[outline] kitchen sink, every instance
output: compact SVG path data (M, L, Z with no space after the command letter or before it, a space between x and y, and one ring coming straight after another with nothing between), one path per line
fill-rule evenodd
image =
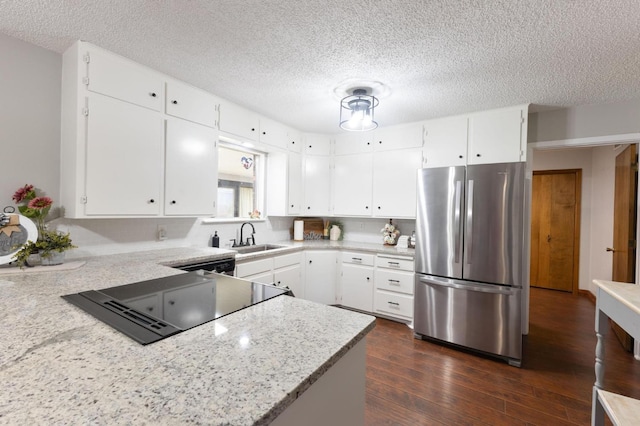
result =
M285 248L286 246L277 245L269 244L263 244L261 245L254 245L246 246L232 247L231 249L236 251L240 254L246 254L251 253L262 252L276 249Z

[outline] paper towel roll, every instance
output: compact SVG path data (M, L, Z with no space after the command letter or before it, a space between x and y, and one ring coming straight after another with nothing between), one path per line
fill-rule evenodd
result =
M303 241L304 237L304 221L302 220L295 220L294 223L294 240L297 241Z

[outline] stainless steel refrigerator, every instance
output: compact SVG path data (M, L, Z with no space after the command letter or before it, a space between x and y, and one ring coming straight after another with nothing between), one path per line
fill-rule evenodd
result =
M416 338L431 338L505 358L511 365L520 366L522 357L522 288L525 281L523 254L527 252L524 247L525 163L494 164L423 169L418 171L415 268L414 331Z

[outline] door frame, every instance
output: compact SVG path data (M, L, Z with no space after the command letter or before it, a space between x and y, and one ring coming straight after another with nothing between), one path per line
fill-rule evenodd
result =
M575 174L575 200L574 215L573 268L572 293L573 295L577 295L579 290L579 277L580 255L580 240L581 224L582 176L582 169L560 169L556 170L547 170L533 171L532 175L566 174ZM533 216L529 222L529 227L531 227Z

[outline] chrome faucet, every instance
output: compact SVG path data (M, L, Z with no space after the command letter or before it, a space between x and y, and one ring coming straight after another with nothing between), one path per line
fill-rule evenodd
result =
M255 240L254 236L255 232L255 229L252 223L248 222L246 222L241 225L240 234L240 239L239 246L247 245L255 245ZM250 237L247 237L247 241L245 244L243 241L243 229L246 224L247 226L247 224L251 226L252 230L251 235ZM249 244L249 240L251 240L251 244Z

